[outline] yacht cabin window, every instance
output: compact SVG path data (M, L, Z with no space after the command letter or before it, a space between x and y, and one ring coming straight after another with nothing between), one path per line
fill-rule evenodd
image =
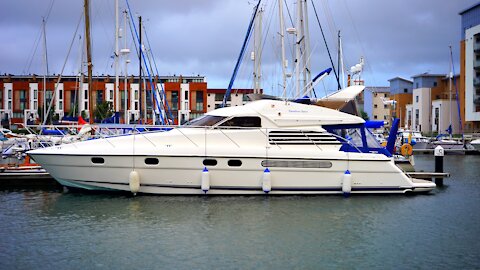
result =
M184 125L189 126L212 126L218 123L226 118L227 117L219 116L205 115L198 118L197 118L185 123Z
M256 116L252 117L248 116L246 117L235 117L224 122L225 123L220 124L220 126L225 127L261 127L261 118Z

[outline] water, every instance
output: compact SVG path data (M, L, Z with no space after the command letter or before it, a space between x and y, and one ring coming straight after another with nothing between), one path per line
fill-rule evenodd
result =
M54 190L32 190L0 191L0 269L161 269L332 269L480 269L480 156L446 156L445 170L452 173L452 177L444 182L448 185L427 195L353 196L347 199L340 196L240 197L128 196L122 195L73 193ZM434 171L433 156L417 156L417 169Z

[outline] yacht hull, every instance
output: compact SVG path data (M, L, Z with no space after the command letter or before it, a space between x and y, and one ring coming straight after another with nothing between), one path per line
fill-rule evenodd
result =
M352 176L351 187L351 193L387 193L424 192L436 188L432 182L416 184L396 167L392 160L369 160L325 159L279 158L240 158L211 156L206 158L217 160L216 166L207 166L210 181L209 190L205 193L201 188L204 157L180 156L103 156L105 163L92 166L92 158L97 156L78 155L31 154L33 158L45 168L60 184L70 187L92 190L109 190L130 191L129 176L132 171L136 171L139 176L140 188L138 193L161 194L198 195L206 193L210 195L259 195L264 194L262 187L265 161L269 161L273 164L284 164L288 161L291 167L269 167L271 178L271 190L269 194L275 195L316 194L343 194L342 183L346 169L350 171ZM315 164L315 162L328 165L323 168L304 168L306 164ZM236 168L228 165L230 160L241 160L242 165ZM158 164L154 165L144 164L147 158L158 159Z

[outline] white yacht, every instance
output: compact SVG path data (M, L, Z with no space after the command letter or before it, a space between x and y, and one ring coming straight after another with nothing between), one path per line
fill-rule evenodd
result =
M480 139L474 139L476 140L472 140L470 143L473 147L475 150L480 151Z
M29 155L64 186L92 190L116 190L155 194L287 194L339 194L428 192L435 188L435 184L429 181L419 180L408 177L394 163L393 159L364 127L364 120L356 116L319 106L274 100L257 100L243 106L221 108L210 112L184 126L174 128L170 127L160 132L120 136L79 142L30 151Z
M397 137L399 141L398 146L400 146L404 144L409 142L409 140L414 149L429 149L430 147L430 140L426 137L421 134L421 132L409 130L399 130L398 134L397 132Z

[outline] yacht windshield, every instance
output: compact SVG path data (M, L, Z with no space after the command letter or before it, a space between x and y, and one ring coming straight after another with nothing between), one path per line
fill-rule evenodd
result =
M204 116L199 117L190 121L185 123L184 125L189 126L213 126L221 121L225 119L225 117L221 116L204 115Z

